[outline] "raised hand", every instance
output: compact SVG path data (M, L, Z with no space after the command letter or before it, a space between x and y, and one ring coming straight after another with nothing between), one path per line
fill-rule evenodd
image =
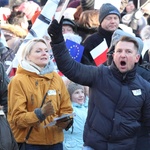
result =
M60 21L60 23L57 23L59 22L55 19L54 19L48 28L48 31L47 29L49 36L50 34L51 39L51 43L53 44L57 44L63 42L61 41L65 41L64 40L62 32L62 28L63 18L65 17L62 17Z

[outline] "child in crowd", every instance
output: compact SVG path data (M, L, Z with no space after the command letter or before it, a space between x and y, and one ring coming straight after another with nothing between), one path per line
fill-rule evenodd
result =
M64 131L64 136L63 149L66 150L81 150L83 146L83 131L85 122L87 115L87 110L85 91L84 86L80 85L76 83L70 82L68 85L68 89L70 96L71 102L72 100L73 111L75 114L73 125L68 131Z

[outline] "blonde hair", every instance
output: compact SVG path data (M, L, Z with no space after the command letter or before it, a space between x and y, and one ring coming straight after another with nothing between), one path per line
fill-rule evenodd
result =
M25 44L25 45L22 50L22 55L21 56L22 60L27 60L27 58L26 58L30 53L33 47L36 43L41 42L45 44L47 47L47 45L46 41L42 38L35 38L30 40Z

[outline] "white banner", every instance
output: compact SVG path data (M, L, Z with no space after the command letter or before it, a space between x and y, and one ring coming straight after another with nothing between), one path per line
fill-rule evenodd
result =
M20 60L20 56L21 54L22 48L27 40L31 39L35 37L40 37L38 38L42 37L47 34L47 29L53 18L57 8L60 1L61 0L48 0L43 8L39 17L37 18L29 32L24 41L21 45L12 63L9 67L7 71L7 74L9 74L11 70L11 68L17 68Z

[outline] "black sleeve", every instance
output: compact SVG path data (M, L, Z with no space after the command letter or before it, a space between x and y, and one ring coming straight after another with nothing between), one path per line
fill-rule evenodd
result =
M6 73L5 73L3 65L0 63L0 105L3 106L4 106L4 111L7 116L7 88L9 81L9 79Z
M149 62L150 61L149 58L148 50L147 50L144 55L142 61L142 62L146 62L144 61Z

